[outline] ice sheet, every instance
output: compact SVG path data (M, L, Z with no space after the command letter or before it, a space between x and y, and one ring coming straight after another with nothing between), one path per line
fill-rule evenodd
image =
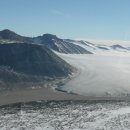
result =
M67 91L77 93L82 95L93 96L93 95L100 96L129 96L130 92L130 79L129 81L130 75L130 55L126 53L114 53L112 56L110 52L110 55L104 55L100 54L94 55L87 55L83 54L77 55L67 54L69 55L63 54L58 54L58 55L72 65L79 69L80 72L78 76L70 81L61 88Z

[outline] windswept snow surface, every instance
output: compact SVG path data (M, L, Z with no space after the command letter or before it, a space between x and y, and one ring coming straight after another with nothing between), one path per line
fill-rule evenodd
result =
M61 101L63 102L39 102L25 103L5 106L0 108L0 130L130 130L130 103L128 102L104 102L106 101L98 102L94 101L88 102L87 101L83 102Z
M106 53L108 52L103 52L103 53L91 55L82 54L78 55L73 55L67 54L69 55L62 54L58 54L58 55L72 65L79 69L79 75L75 78L73 79L63 86L61 88L69 92L77 93L81 95L89 96L110 97L123 97L127 96L128 97L130 93L130 79L129 81L130 75L130 53L122 52L112 52Z

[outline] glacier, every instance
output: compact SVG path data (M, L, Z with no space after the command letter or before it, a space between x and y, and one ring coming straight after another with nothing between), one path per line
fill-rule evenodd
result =
M130 79L129 81L130 73L130 52L129 50L125 50L121 48L118 48L118 44L116 49L111 48L110 46L102 45L92 45L91 43L91 47L83 45L80 45L83 47L92 52L94 52L95 53L91 55L85 54L65 54L57 53L58 55L66 61L73 66L75 66L79 71L79 75L74 78L66 84L63 86L61 86L62 89L66 91L75 93L86 96L106 97L129 97L130 95ZM98 48L102 46L108 48L108 50L104 50L100 48ZM74 43L77 44L81 44L78 42Z

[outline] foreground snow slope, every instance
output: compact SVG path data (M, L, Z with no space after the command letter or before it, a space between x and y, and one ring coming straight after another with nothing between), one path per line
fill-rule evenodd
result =
M11 105L5 107L1 107L0 110L0 130L130 130L130 103L128 102L104 102L106 101L100 102L70 102L66 101L64 102L36 102L23 104Z
M103 53L102 54L88 55L75 55L67 54L69 55L62 54L58 54L58 55L72 65L79 69L79 75L75 78L73 79L63 86L62 85L62 89L69 91L67 92L72 92L87 96L100 96L98 97L105 96L114 96L112 97L119 96L129 96L130 92L130 79L129 81L130 73L130 54L125 52L114 52L116 53L111 53L102 55Z

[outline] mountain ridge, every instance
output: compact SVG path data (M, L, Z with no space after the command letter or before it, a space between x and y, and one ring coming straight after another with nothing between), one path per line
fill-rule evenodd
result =
M70 42L64 41L64 40L59 38L55 35L49 34L45 34L41 36L39 36L34 38L34 41L36 41L35 44L39 43L40 44L44 45L48 48L61 53L70 54L92 54L91 52L81 47Z
M58 38L56 35L48 34L43 34L42 36L32 37L34 38L22 36L17 34L14 32L7 29L6 29L2 31L0 31L0 39L2 44L2 42L6 44L8 39L8 43L13 43L15 41L20 42L24 42L36 44L41 44L52 50L62 53L69 54L91 54L93 53L85 49L80 46L74 44L70 42L67 42L62 39ZM6 40L5 42L3 41Z
M96 44L91 41L79 40L66 39L62 39L58 37L55 35L47 33L40 36L32 37L27 37L19 35L14 32L7 29L6 30L0 31L0 43L13 43L15 42L20 43L24 43L24 42L32 44L38 44L42 45L55 52L67 54L93 54L112 51L117 52L128 52L130 51L130 47L128 45L124 47L124 42L123 44L119 44L115 42L115 43L111 45L110 44L109 45L107 40L107 43L107 44L103 43L103 42Z

